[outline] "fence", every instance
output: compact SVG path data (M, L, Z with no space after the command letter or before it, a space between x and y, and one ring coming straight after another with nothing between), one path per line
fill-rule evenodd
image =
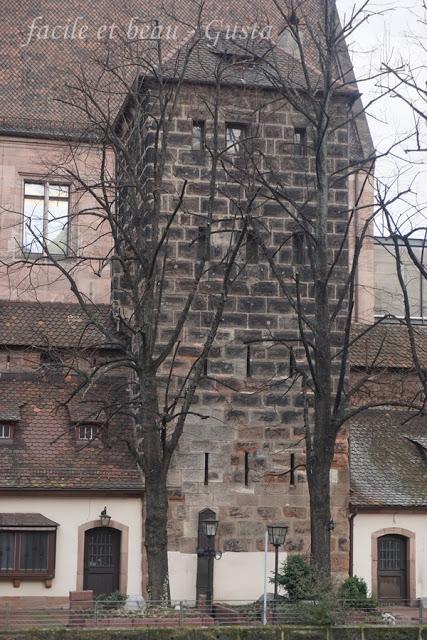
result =
M82 606L71 603L70 607L56 608L16 608L7 603L0 604L0 632L18 629L71 627L90 628L115 628L182 627L186 626L209 627L220 625L234 626L289 625L402 625L406 626L427 623L421 601L418 607L409 607L371 603L367 607L356 601L332 601L291 603L284 601L268 602L265 610L261 602L221 602L197 607L195 602L173 602L169 604L164 603L144 602L138 603L136 599L126 601L121 600L104 602L88 601Z

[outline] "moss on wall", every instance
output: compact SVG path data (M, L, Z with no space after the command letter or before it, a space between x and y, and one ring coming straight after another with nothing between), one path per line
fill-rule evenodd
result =
M427 626L421 627L416 626L408 627L381 627L375 626L363 628L363 636L361 627L338 627L329 629L318 627L278 627L231 627L155 629L114 630L106 629L35 629L23 631L0 631L0 640L427 640Z

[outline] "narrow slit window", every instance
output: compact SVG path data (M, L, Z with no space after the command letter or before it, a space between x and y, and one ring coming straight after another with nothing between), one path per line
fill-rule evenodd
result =
M206 376L208 375L208 358L205 358L203 365L203 375Z
M247 452L245 452L244 457L244 468L245 466L244 473L244 480L245 486L249 486L249 453Z
M199 233L198 240L198 260L210 260L210 236L209 229L205 226L203 227L199 227L198 232Z
M246 377L248 378L252 377L251 364L251 345L249 344L247 345L246 362Z
M296 454L292 453L290 455L290 485L293 486L295 485L295 455Z
M246 262L249 264L257 264L259 260L259 250L257 241L255 235L253 231L248 231L246 241Z
M192 151L202 151L205 146L205 121L193 121L192 130Z
M209 481L209 453L205 453L204 456L204 485L208 485Z
M301 156L307 156L307 133L305 128L294 128L294 150L296 155Z
M304 264L304 234L301 232L295 232L292 239L293 241L293 263L299 265Z

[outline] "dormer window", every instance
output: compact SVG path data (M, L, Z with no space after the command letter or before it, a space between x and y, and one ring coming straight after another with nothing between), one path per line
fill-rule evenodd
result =
M95 425L78 425L78 439L81 441L92 441L97 439L98 433L98 427Z
M9 439L12 437L11 430L11 425L7 424L0 424L0 439Z
M14 425L11 423L2 422L4 423L0 423L0 442L9 441L13 440L14 434Z

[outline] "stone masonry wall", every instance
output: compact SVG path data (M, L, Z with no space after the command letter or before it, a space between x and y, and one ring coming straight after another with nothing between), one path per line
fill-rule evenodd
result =
M221 327L209 356L207 376L200 386L194 411L209 418L189 416L169 476L171 492L169 549L189 553L196 553L198 512L208 507L214 510L220 522L218 544L225 551L262 551L266 523L284 520L289 526L286 550L309 553L309 515L306 476L303 467L304 458L301 390L297 385L289 391L289 350L287 345L267 341L252 344L250 348L250 378L247 371L248 349L246 341L281 337L285 341L297 337L297 320L289 302L283 298L266 259L261 255L255 264L247 264L244 246L238 262L241 270L231 289ZM185 297L193 282L199 227L206 219L210 176L209 153L192 151L192 121L205 120L207 147L212 143L213 133L212 119L206 106L214 99L212 90L186 86L181 93L169 143L162 202L165 214L173 211L184 180L188 181L183 207L170 234L168 271L159 338L165 343L176 323ZM274 101L269 93L228 88L221 95L219 134L224 145L226 122L243 123L249 132L256 131L256 143L281 176L288 197L300 202L306 201L308 211L314 207L315 158L310 153L310 139L306 156L296 156L293 141L294 128L304 124L300 115L282 100ZM213 234L210 270L199 286L199 292L182 334L182 345L174 371L183 374L200 351L212 315L214 294L218 290L220 271L212 266L221 254L221 242ZM349 478L347 458L347 439L345 431L339 438L331 479L333 498L333 516L337 524L332 543L334 569L343 575L348 569L348 514ZM277 251L276 262L289 282L295 272L291 244L296 222L277 204L264 198L257 212L266 245ZM348 195L346 180L337 180L331 193L328 230L332 252L339 247L346 222ZM241 187L221 168L213 221L233 219L235 205L243 202ZM336 129L330 144L330 171L337 171L346 163L349 151L347 124ZM306 265L299 267L303 302L306 313L311 311L310 268ZM338 289L347 272L347 254L344 250L335 272L335 279L330 288L330 300L336 299ZM117 274L114 283L115 295L124 300L125 287ZM339 347L342 326L338 317L334 339ZM295 348L296 359L302 361L301 345ZM338 103L337 113L345 113L344 103ZM292 453L295 473L290 473ZM206 471L206 453L209 467Z

